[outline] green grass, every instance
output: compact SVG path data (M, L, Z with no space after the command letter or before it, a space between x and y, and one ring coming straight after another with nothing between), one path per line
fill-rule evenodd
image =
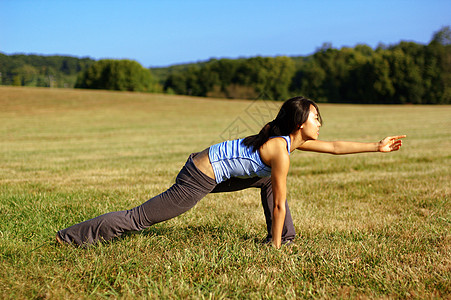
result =
M223 298L445 298L451 296L451 207L450 202L451 106L391 106L319 105L325 121L320 138L365 141L376 141L390 134L408 134L401 151L388 154L373 153L344 156L300 152L292 154L288 186L288 199L298 235L295 245L276 250L259 243L266 235L263 213L257 190L210 195L184 215L114 241L85 249L56 246L53 239L57 230L109 211L127 209L140 204L169 186L191 152L199 151L227 136L252 134L270 117L264 113L274 109L274 103L113 92L0 87L0 298Z

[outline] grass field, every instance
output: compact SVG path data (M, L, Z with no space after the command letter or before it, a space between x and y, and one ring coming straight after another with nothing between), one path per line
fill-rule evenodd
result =
M375 153L340 156L302 152L292 154L288 186L288 199L298 235L294 245L277 250L259 243L267 234L258 190L210 195L184 215L114 241L84 249L57 246L53 239L57 230L106 212L134 207L169 187L188 155L223 139L255 133L264 122L272 119L279 103L256 101L232 101L147 94L70 90L0 87L0 298L192 298L252 298L451 298L451 206L450 202L451 162L451 106L391 106L319 105L325 121L320 134L320 139L333 140L377 141L387 135L408 134L400 151L388 154Z

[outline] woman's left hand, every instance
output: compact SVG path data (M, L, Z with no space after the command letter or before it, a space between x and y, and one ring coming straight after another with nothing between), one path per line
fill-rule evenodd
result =
M390 152L399 150L402 144L402 143L401 139L407 136L405 135L401 135L399 136L393 136L387 137L380 141L378 147L378 151L381 152Z

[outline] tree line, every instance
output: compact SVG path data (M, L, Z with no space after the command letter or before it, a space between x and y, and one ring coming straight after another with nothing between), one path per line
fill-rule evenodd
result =
M256 57L245 59L213 59L200 65L191 65L187 68L170 73L164 82L164 90L171 93L210 97L254 99L258 98L275 99L285 99L294 95L303 95L319 102L385 104L451 104L451 32L448 26L434 34L431 41L427 46L409 41L390 46L379 45L375 50L366 45L358 45L353 48L345 47L337 49L326 43L312 55L307 57Z
M233 59L214 59L204 62L172 66L165 68L145 68L135 61L125 60L102 60L96 61L89 58L79 58L59 56L7 55L0 53L0 84L5 85L90 88L129 91L156 92L207 97L283 100L294 95L303 95L319 102L385 104L451 104L451 29L447 26L434 33L430 43L426 45L410 42L403 42L388 46L381 45L374 49L366 45L337 49L326 43L312 55L296 57L257 57Z
M80 58L65 56L51 56L29 55L20 54L16 55L7 55L0 52L0 85L44 87L58 87L73 88L77 79L78 74L93 64L95 61L89 58Z

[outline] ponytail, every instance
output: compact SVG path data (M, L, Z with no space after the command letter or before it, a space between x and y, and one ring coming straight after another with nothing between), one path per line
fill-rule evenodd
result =
M252 147L252 151L254 152L258 149L270 138L273 125L273 121L268 123L260 130L260 132L256 135L249 136L244 139L242 143L246 146L248 147Z

